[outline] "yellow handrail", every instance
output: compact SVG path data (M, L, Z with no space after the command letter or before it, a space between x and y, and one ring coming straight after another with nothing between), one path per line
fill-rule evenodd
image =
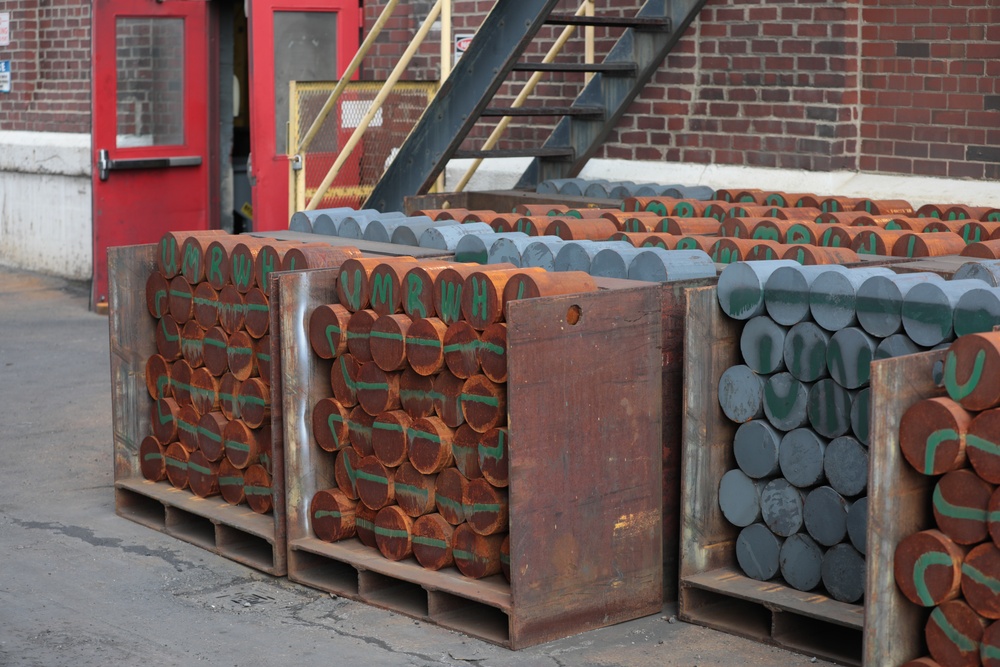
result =
M437 0L427 17L372 103L370 108L354 131L328 172L313 197L306 206L304 210L315 210L344 165L351 153L360 142L363 135L392 91L393 86L398 82L417 50L421 45L441 12L443 2L448 2L452 0Z
M542 61L544 63L550 63L554 61L575 31L575 27L571 25L565 27ZM543 76L543 72L534 72L512 104L512 108L522 107L531 95ZM501 137L513 119L511 116L504 116L482 146L482 150L489 150L495 147ZM462 192L483 162L483 158L476 158L455 188L455 192ZM585 0L575 13L577 17L587 15L587 11L593 12L593 0ZM589 58L593 58L591 46Z

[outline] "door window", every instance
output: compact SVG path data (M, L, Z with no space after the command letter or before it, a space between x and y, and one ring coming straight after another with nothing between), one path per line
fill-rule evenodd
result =
M178 145L184 142L184 19L175 17L117 17L115 30L117 83L116 102L116 145L120 148L145 146Z

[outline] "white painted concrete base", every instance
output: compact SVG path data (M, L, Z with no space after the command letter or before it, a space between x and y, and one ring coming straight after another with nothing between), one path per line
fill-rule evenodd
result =
M90 134L17 132L0 132L0 263L72 279L86 280L91 278L93 262L90 151Z
M579 176L588 179L622 180L666 184L706 185L716 188L755 188L789 192L811 192L816 194L885 199L904 199L917 206L929 203L945 203L1000 207L1000 186L997 182L890 175L846 171L830 172L816 172L721 165L704 165L661 162L616 160L591 160ZM472 191L511 189L530 162L525 158L486 160L466 189ZM458 183L472 160L451 160L447 170L447 184Z

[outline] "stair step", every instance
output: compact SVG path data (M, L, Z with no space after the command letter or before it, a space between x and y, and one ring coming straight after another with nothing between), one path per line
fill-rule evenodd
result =
M575 158L575 150L568 147L535 147L537 148L519 149L468 150L457 150L452 157L456 159L530 157L571 160Z
M501 117L505 116L520 117L565 116L584 117L602 121L606 116L606 109L600 105L589 106L573 105L575 106L517 107L488 107L483 111L482 116L487 117Z
M653 30L669 32L672 26L670 18L664 17L644 17L576 16L572 14L559 14L551 14L545 22L551 25L563 25L634 28L638 30Z
M519 62L514 65L513 71L566 72L590 72L601 73L607 76L620 76L625 77L636 76L639 67L633 62L607 62L590 64L582 63L552 63L530 62Z

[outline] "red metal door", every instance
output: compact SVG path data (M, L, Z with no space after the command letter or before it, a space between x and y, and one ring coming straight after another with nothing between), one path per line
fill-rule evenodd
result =
M338 78L358 49L361 11L357 0L254 0L250 5L251 172L253 215L253 229L270 230L287 228L290 215L289 206L288 122L289 108L288 92L290 81L330 81Z
M208 229L217 218L217 211L210 210L211 170L209 144L209 74L213 58L209 58L208 0L95 0L93 12L93 222L94 272L92 304L107 297L107 247L155 242L168 230Z

